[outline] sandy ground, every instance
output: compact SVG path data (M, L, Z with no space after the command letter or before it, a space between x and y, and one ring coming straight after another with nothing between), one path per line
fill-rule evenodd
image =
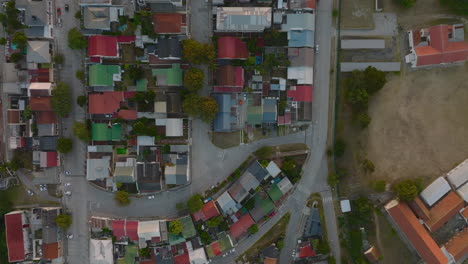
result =
M375 8L374 4L374 0L355 0L351 1L342 1L342 7L341 5L342 15L342 22L341 24L343 29L370 29L374 26L373 22L372 13L374 12Z

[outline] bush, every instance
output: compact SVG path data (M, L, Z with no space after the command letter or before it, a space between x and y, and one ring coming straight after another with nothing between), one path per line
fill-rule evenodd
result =
M329 172L327 179L327 181L328 185L333 186L331 187L335 186L339 183L340 177L337 173L333 172Z
M85 95L81 95L77 97L77 103L80 107L84 107L87 102L87 97Z
M122 206L126 206L130 204L131 202L128 192L120 190L116 192L114 198L118 204L118 205Z
M224 220L223 216L216 216L218 217L214 217L210 219L206 222L208 227L209 227L213 228L219 226Z
M53 58L54 63L61 64L65 63L64 62L64 56L61 54L56 54Z
M23 51L26 49L27 42L28 40L24 32L18 31L14 33L12 40L12 42L16 44L19 49Z
M139 254L142 258L143 257L147 258L151 256L151 253L152 249L148 247L144 248L139 249Z
M258 232L259 230L258 226L256 225L258 224L255 224L250 227L248 229L249 234L254 234Z
M363 129L367 128L369 125L371 121L371 117L366 113L360 113L358 116L358 120L359 126Z
M258 149L254 152L255 156L256 156L260 159L267 159L271 157L275 152L273 147L269 146L264 146Z
M68 46L72 49L78 50L85 49L87 46L87 38L82 34L78 28L72 28L68 33Z
M171 221L169 225L169 231L171 234L175 234L175 235L179 234L183 231L183 227L182 224L179 220L173 220L175 221Z
M71 101L72 103L70 87L66 84L62 82L58 82L56 86L52 91L51 105L55 112L56 112L57 116L62 118L66 116L70 113L71 109Z
M69 138L59 138L57 141L57 151L61 153L68 153L72 150L73 146L73 141Z
M376 180L371 183L371 186L374 191L380 193L385 192L386 188L386 181L384 180Z
M415 0L396 0L397 3L402 7L406 8L410 8L415 5Z
M392 186L394 192L396 193L399 200L404 201L411 201L415 199L419 194L422 190L422 183L421 179L408 179L400 182Z
M367 159L366 159L362 161L361 166L361 167L365 173L373 173L375 170L375 166L371 160Z
M77 70L75 73L75 77L79 80L83 82L85 79L85 74L83 70Z
M71 225L72 223L72 219L70 215L68 214L60 214L55 218L55 222L58 227L64 230L68 229Z
M203 197L199 194L196 194L189 198L189 199L187 202L187 207L191 213L193 213L197 212L201 209L203 205L203 200L202 202Z
M28 119L28 120L32 118L32 112L29 105L27 106L26 106L24 110L22 115L24 119Z
M211 237L210 236L206 231L200 230L199 233L201 241L204 245L207 245L211 243L212 241Z
M7 42L6 38L2 37L1 39L0 37L0 45L6 45L7 43Z
M23 55L21 53L17 52L10 55L10 61L14 63L16 63L20 61L23 57Z
M335 157L339 158L343 156L345 152L346 148L346 144L343 139L340 139L340 138L336 140L334 147L334 153Z

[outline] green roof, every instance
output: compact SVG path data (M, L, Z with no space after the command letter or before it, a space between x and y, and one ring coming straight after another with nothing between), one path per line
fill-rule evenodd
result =
M153 69L152 72L153 76L156 76L157 81L156 79L158 85L163 86L182 86L183 84L183 76L182 78L183 72L181 68L180 69L180 64L172 64L172 68L158 69Z
M119 74L120 72L120 66L116 65L109 65L95 64L90 66L89 67L89 85L92 86L112 86L114 85L113 76L115 74Z
M264 214L267 214L274 210L274 205L270 198L266 195L262 198L260 193L256 193L255 196L255 207L257 207L261 208Z
M247 123L248 123L252 125L257 125L262 124L263 116L263 111L262 106L248 106L247 109Z
M273 202L275 202L281 199L282 195L283 195L281 191L277 185L278 184L272 184L270 188L267 193L269 195Z
M182 235L182 234L175 235L171 233L169 233L169 244L172 245L181 244L179 243L185 242L185 240L183 236Z
M196 235L196 231L194 225L192 221L192 219L189 215L179 219L181 221L183 228L183 232L182 230L183 237L187 239L188 238L194 237Z
M93 123L92 126L92 140L95 141L119 141L123 138L121 136L122 134L122 125L120 124L114 124L110 127L109 128L107 123Z
M145 79L139 79L138 81L137 79L136 86L136 90L138 91L145 92L147 89L147 80Z

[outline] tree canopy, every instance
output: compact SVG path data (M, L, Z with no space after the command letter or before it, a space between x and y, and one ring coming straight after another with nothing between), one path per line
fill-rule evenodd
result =
M184 86L190 90L192 91L196 91L200 90L203 86L205 77L203 72L201 69L195 68L190 68L184 75Z
M204 44L197 41L193 39L187 39L182 41L182 50L183 58L193 64L211 64L215 57L215 50L213 44Z
M73 146L73 142L72 139L68 138L59 138L57 141L57 151L59 151L61 153L68 153L72 150Z
M422 190L422 183L420 179L408 179L400 182L396 184L392 188L397 195L398 199L402 201L411 201L415 199Z
M248 228L248 232L251 234L254 234L258 232L259 230L258 226L256 225L258 224L256 224L252 225L252 226Z
M19 21L19 16L20 12L16 7L15 1L11 0L9 1L8 1L4 8L4 13L0 13L0 21L5 28L8 33L11 34L15 31L22 28L23 26L20 20Z
M70 215L68 214L58 214L55 220L56 225L60 228L64 230L68 229L71 225L72 223L72 219Z
M88 142L90 139L90 134L86 124L82 122L75 122L73 125L73 132L76 137L85 142Z
M78 96L76 100L77 100L77 104L81 107L84 107L87 102L87 97L85 95L82 95Z
M216 227L220 225L224 220L223 216L217 216L212 218L207 221L207 226L210 227Z
M65 63L64 62L64 58L63 54L57 53L59 54L56 54L53 58L54 63L61 64Z
M118 205L122 206L126 206L130 204L131 202L128 192L120 190L116 192L114 198L118 204Z
M70 87L66 84L62 82L58 82L57 86L52 90L52 94L51 103L52 107L58 116L62 118L66 116L70 113L72 105L72 103Z
M155 127L154 120L152 123L150 119L144 117L138 119L133 123L132 128L132 132L136 135L145 135L155 137L158 135L156 125Z
M200 96L197 94L190 94L185 97L182 105L184 112L193 117L198 118L207 123L213 121L218 111L218 105L215 99L208 97Z
M82 34L78 28L72 28L68 33L68 44L71 49L79 50L84 49L87 47L87 38Z
M183 231L183 227L181 222L178 220L173 220L175 221L171 221L169 227L169 231L171 234L175 234L175 235L179 234Z
M203 204L203 198L200 194L196 194L194 195L188 199L187 203L187 207L191 213L193 213L197 212L202 208Z
M14 33L12 40L13 44L14 42L20 50L25 50L27 45L28 39L25 34L24 32L18 31Z

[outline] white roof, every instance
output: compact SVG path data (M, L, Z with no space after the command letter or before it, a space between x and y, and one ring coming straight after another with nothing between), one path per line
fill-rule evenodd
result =
M33 82L34 83L30 83L28 88L30 89L28 90L36 90L34 89L41 90L51 90L52 86L52 83L48 82L43 83Z
M154 237L160 237L160 221L139 221L138 224L138 234L139 238L143 238L145 241L150 240Z
M112 264L113 262L113 248L112 241L111 239L105 240L90 239L90 246L89 253L90 263L97 264Z
M285 194L293 188L293 186L289 179L286 177L285 177L277 184L282 193Z
M464 199L464 201L468 203L468 183L465 184L457 190L458 194Z
M341 207L341 211L344 213L346 212L350 212L351 210L350 201L348 200L341 200L340 203Z
M154 104L154 108L155 108L154 112L157 113L166 113L167 111L167 102L165 101L156 101Z
M255 31L259 32L265 29L271 27L272 17L272 7L219 7L215 9L217 14L216 19L216 30L221 31L232 31L241 32L245 31L249 32Z
M220 197L216 200L222 211L226 214L231 214L235 213L238 209L236 205L236 203L232 198L226 190Z
M297 84L313 84L313 68L311 67L306 67L302 66L304 67L288 67L287 74L287 78L290 80L297 80Z
M274 161L270 161L270 162L266 168L266 169L271 176L274 177L278 176L281 172L281 170Z
M193 264L203 264L208 263L204 248L202 247L195 250L191 250L189 251L189 255L190 263Z
M93 181L95 180L108 178L110 175L110 163L111 157L109 156L105 156L100 159L87 159L87 171L86 176L88 181Z
M137 136L137 145L140 146L154 146L154 137L148 136Z
M420 195L423 200L425 201L428 206L432 206L451 190L451 188L447 181L443 177L439 177L432 183L423 190Z
M168 118L166 122L166 136L171 137L179 137L183 136L183 119Z
M27 44L27 53L26 58L28 63L49 63L51 62L51 58L49 50L49 42L47 41L28 41Z
M456 188L458 188L468 181L468 159L467 159L460 164L449 172L447 174L447 178L450 183Z

